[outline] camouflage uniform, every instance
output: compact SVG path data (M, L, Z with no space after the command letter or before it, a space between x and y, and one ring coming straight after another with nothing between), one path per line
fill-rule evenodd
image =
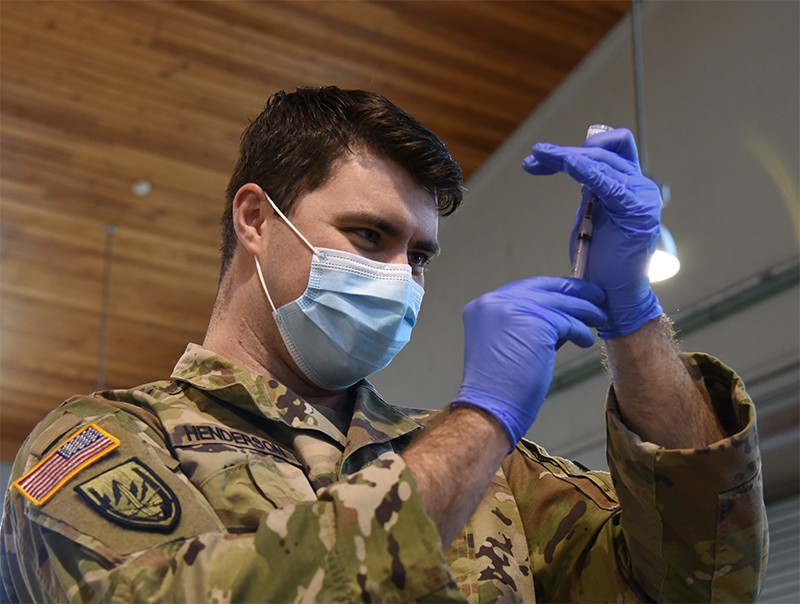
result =
M621 424L612 391L607 413L611 474L586 471L524 440L504 461L473 517L446 552L441 550L437 530L425 513L415 482L400 453L433 412L402 410L386 404L366 381L358 385L353 420L307 404L274 380L260 378L195 345L190 345L168 381L70 399L41 423L25 443L15 464L14 479L28 477L7 493L4 516L2 578L11 599L46 601L78 600L139 602L452 601L754 601L765 570L767 538L753 405L736 376L714 359L698 354L689 358L730 436L705 450L666 450L640 440ZM43 469L57 463L68 464L48 479Z

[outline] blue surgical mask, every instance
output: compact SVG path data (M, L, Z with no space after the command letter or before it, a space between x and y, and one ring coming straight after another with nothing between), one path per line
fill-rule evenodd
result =
M377 262L352 253L313 246L277 207L270 198L265 196L275 210L313 252L308 285L301 297L276 309L267 288L259 262L255 257L257 271L262 287L273 310L273 316L286 347L299 369L314 384L326 390L344 389L387 366L409 340L419 312L424 291L413 279L410 265Z

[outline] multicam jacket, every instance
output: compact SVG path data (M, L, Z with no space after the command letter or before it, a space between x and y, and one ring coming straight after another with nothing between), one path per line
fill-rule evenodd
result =
M607 414L611 474L587 471L524 440L505 460L472 518L447 551L441 549L436 528L425 513L416 485L400 454L432 412L400 409L385 403L366 381L358 384L353 420L310 406L276 381L259 377L198 346L190 345L168 381L70 399L38 426L21 449L6 500L2 536L2 580L11 601L226 602L372 602L449 601L490 602L753 601L764 574L767 541L754 408L737 376L712 358L697 354L689 358L699 384L704 384L730 437L702 450L667 450L640 440L621 423L612 391Z

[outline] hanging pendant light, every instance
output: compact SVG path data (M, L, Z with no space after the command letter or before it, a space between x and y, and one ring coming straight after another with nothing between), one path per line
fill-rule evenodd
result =
M641 0L632 0L632 12L631 16L636 110L636 115L638 139L637 143L640 165L643 173L649 177L649 166L647 146L643 74L643 58L641 36ZM648 267L648 276L651 282L656 282L668 279L675 275L680 269L680 262L677 255L677 247L670 231L662 223L660 235L656 250L650 260ZM659 183L662 199L665 205L670 199L668 184Z
M116 227L113 223L105 226L105 244L103 268L103 274L102 297L98 339L98 361L96 390L99 391L106 389L106 376L109 312L111 280L111 272L113 261L113 244Z

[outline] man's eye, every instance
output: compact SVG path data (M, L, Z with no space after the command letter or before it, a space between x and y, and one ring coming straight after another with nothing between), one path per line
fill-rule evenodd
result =
M353 229L352 233L353 232L361 238L371 244L377 243L379 239L379 233L371 229L365 228L359 228L357 229Z
M429 265L432 259L431 257L422 253L412 252L408 254L409 263L413 268L417 268L422 270L426 269Z

